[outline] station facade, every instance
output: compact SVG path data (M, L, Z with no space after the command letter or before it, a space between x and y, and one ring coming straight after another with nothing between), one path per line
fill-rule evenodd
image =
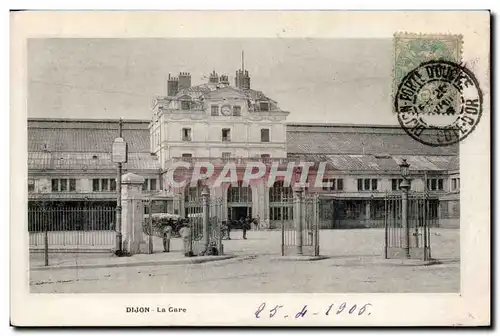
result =
M293 189L280 177L270 184L266 175L246 185L243 181L244 172L249 163L259 162L269 169L274 166L280 171L286 171L290 164L297 166L304 162L314 162L304 182L311 187L318 178L317 164L324 162L326 169L320 180L326 185L307 189L320 195L320 220L322 228L382 227L385 214L385 195L398 192L401 178L399 165L404 157L410 165L411 190L428 194L432 201L429 209L436 227L459 227L459 200L460 182L458 146L430 147L417 142L396 126L287 123L288 112L281 109L278 103L261 92L251 88L251 80L248 71L239 69L231 85L228 76L211 72L207 83L192 86L190 73L180 73L178 77L169 77L167 84L167 95L153 98L150 120L129 120L124 122L123 137L129 146L129 160L124 166L124 173L131 171L146 178L143 188L145 197L162 195L165 200L156 211L164 211L186 216L189 203L199 198L202 189L207 188L211 197L220 199L223 203L223 217L230 220L245 217L258 217L262 226L271 228L293 219L293 207L284 205L293 197ZM118 123L106 120L29 119L28 124L28 195L32 203L41 201L68 206L91 203L96 205L116 203L116 165L111 162L111 143L118 135ZM226 183L216 186L211 178L197 180L195 184L179 187L172 184L171 166L186 163L188 168L175 170L174 179L191 181L196 165L208 162L214 167L214 177L230 165L236 168L238 178L235 183ZM292 180L297 182L297 171L293 169Z

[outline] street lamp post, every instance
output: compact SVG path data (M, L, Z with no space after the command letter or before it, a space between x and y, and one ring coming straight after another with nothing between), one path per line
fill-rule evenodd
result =
M151 195L150 196L148 202L149 211L148 212L148 223L149 229L148 246L149 254L153 254L153 234L152 215L153 201Z
M404 244L406 252L406 258L411 258L410 251L410 231L408 217L408 193L410 188L410 184L408 180L409 170L409 165L406 160L407 159L402 159L400 166L401 173L403 180L399 187L402 191L402 225L405 231L405 244Z
M122 252L122 204L121 193L122 164L127 162L127 144L122 137L123 123L121 117L119 120L119 137L114 140L112 150L112 162L117 163L118 166L117 173L116 183L117 187L117 195L116 218L116 254L121 256Z

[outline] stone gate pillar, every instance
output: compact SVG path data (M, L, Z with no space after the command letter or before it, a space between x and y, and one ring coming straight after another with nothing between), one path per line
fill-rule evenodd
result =
M210 216L209 199L210 195L209 190L206 186L201 193L202 199L203 227L203 238L204 252L208 252L210 244Z
M294 226L296 231L295 233L296 243L295 250L296 255L303 255L303 229L305 225L304 220L305 219L304 214L305 210L304 203L304 187L298 184L294 188L294 207L295 205L294 214Z
M123 244L122 249L132 255L140 253L148 253L148 246L144 238L142 227L144 216L144 210L142 190L142 185L144 181L144 178L138 175L132 173L128 173L122 176L122 228Z

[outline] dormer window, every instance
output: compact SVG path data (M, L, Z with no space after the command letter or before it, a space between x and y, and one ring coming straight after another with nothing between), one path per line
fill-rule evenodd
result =
M181 101L181 110L190 110L191 108L191 101L186 100L182 100L184 101Z
M241 106L233 106L233 116L241 116Z
M260 111L269 111L269 102L260 102L259 105Z
M211 116L219 116L219 106L217 105L211 105Z

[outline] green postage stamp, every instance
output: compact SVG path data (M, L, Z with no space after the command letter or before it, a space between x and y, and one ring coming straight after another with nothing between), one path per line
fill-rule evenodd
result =
M447 61L460 64L462 60L462 35L444 35L439 34L433 35L405 33L399 33L394 35L394 71L393 76L395 93L402 80L409 72L415 69L423 63L429 61Z
M394 70L393 79L394 111L402 128L414 139L429 146L446 146L454 144L466 138L474 129L481 117L483 101L479 84L473 73L462 65L462 37L458 35L432 35L398 34L394 38Z

